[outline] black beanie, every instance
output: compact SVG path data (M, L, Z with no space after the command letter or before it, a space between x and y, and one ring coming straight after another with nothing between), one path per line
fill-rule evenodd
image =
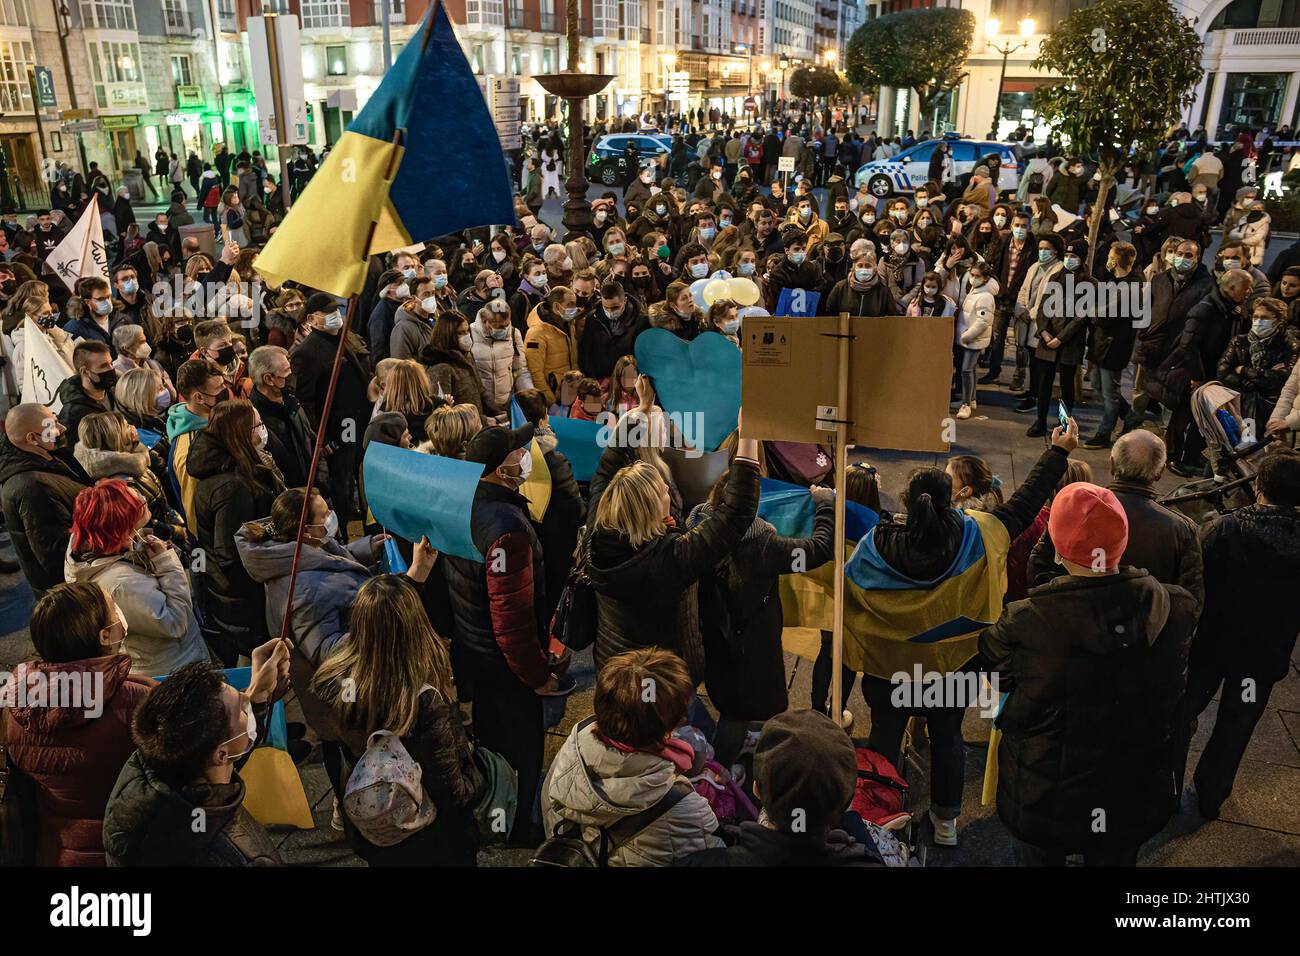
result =
M754 770L760 798L772 823L783 831L822 836L827 829L837 824L852 800L857 777L856 750L847 733L826 716L814 710L792 710L773 717L764 724L754 755Z

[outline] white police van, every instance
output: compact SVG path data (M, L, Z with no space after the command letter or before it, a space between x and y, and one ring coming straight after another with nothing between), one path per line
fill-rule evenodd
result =
M932 139L917 143L888 159L876 159L862 165L855 174L855 186L865 183L870 193L878 197L911 193L928 181L929 164L938 140ZM955 178L973 171L979 159L991 153L997 153L1001 158L1001 167L998 185L999 194L1014 191L1019 185L1020 165L1015 153L1010 145L991 141L978 141L946 135L943 139L951 151Z

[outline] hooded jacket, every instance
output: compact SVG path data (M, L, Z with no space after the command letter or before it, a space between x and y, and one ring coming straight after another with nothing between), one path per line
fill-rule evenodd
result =
M111 389L102 401L95 400L86 394L81 382L80 375L75 372L60 384L56 394L62 404L58 413L58 419L67 429L67 438L69 446L75 447L78 442L78 430L81 420L91 414L115 410L117 406Z
M549 303L541 303L536 310L539 321L529 326L523 340L524 354L529 374L534 385L545 396L548 406L555 403L560 381L566 371L578 368L578 350L576 330L554 315Z
M21 665L15 679L21 682L28 671L64 674L77 673L102 683L98 711L93 717L83 708L36 706L11 707L8 711L7 745L11 759L35 784L38 815L37 866L104 866L103 821L105 807L122 767L134 749L130 733L132 717L155 683L148 678L129 676L130 660L123 654L62 663L32 662Z
M207 427L208 419L191 411L187 402L173 404L168 410L166 424L167 437L170 445L167 465L168 475L173 487L174 498L179 502L189 532L194 535L197 531L194 515L194 496L198 481L189 472L189 457L193 439Z
M110 795L104 818L104 846L109 866L192 866L215 867L276 866L283 863L267 833L244 808L245 786L237 772L228 785L192 784L176 790L151 770L138 750L130 755ZM201 809L206 826L197 829L192 823Z
M1181 786L1180 711L1186 683L1187 653L1197 614L1196 598L1182 588L1160 583L1142 569L1122 567L1117 574L1094 577L1064 575L1030 591L1028 599L1007 605L1001 618L981 635L978 645L990 670L999 674L1001 690L1011 692L996 722L1003 735L999 751L998 814L1013 835L1028 843L1075 852L1142 843L1161 829L1176 810ZM1105 809L1105 828L1096 826L1098 807Z
M602 304L598 301L586 320L578 345L578 368L587 376L600 380L610 377L618 359L625 355L634 354L634 344L638 335L651 326L638 297L627 295L624 310L617 321L611 320Z
M493 406L500 409L508 408L512 395L518 390L533 388L531 376L524 358L525 353L523 338L511 324L506 327L509 334L505 340L494 339L480 318L475 318L470 327L473 360L484 392Z
M1288 675L1290 657L1300 630L1300 602L1295 601L1295 583L1300 577L1300 511L1292 508L1255 504L1218 517L1201 527L1199 534L1205 573L1205 606L1191 654L1192 667L1219 667L1221 672L1254 676L1259 683L1277 681Z
M398 308L391 321L391 330L386 341L386 352L384 356L401 359L417 359L423 347L431 343L434 329L432 318L422 318L407 308Z
M153 557L131 551L115 555L80 558L73 554L70 544L65 563L65 578L68 582L95 583L108 592L124 616L128 633L122 650L131 657L131 673L150 677L167 675L187 663L210 659L194 613L189 580L182 566L178 552L171 548Z
M48 460L18 447L0 436L0 498L7 528L25 577L37 595L63 581L63 560L68 547L75 497L87 486L68 464L57 456Z
M549 835L563 820L581 825L583 840L595 851L600 850L600 830L651 807L664 797L680 777L674 764L660 755L640 751L625 753L603 742L594 720L576 726L559 749L543 784L541 799L544 827ZM722 840L712 834L719 824L708 802L697 793L689 793L643 830L610 852L610 866L668 866L700 850L723 847Z

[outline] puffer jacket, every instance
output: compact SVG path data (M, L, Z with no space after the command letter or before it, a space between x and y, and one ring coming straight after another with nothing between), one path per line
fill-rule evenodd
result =
M138 750L129 757L110 795L104 818L104 847L109 866L169 866L236 867L284 865L268 834L243 806L246 788L238 773L225 785L198 783L175 789L153 771ZM201 809L206 826L198 829L192 823ZM259 719L259 732L265 729L264 719Z
M578 369L578 353L576 332L561 320L555 317L547 304L543 303L537 309L539 321L529 327L523 340L525 358L529 374L535 388L541 391L549 405L555 403L560 380L567 371Z
M1283 421L1287 423L1289 428L1294 431L1300 431L1300 360L1292 368L1283 386L1276 404L1269 416L1269 421Z
M972 290L968 289L959 312L956 328L957 343L964 348L982 350L988 346L992 339L997 307L996 300L999 290L999 286L996 279L990 278L981 287Z
M1241 334L1232 338L1219 361L1217 371L1219 379L1227 386L1242 392L1242 415L1258 422L1270 414L1278 401L1284 386L1300 355L1300 331L1284 326L1262 341L1252 337L1253 333Z
M822 311L829 315L836 315L846 311L855 316L888 316L900 314L900 310L884 279L876 273L863 289L855 288L847 278L837 282L831 290Z
M477 319L470 326L473 360L481 382L483 391L493 406L502 409L508 408L512 394L520 390L533 388L533 382L524 358L525 352L523 338L511 325L506 327L510 335L506 340L495 340L481 320Z
M432 320L415 315L410 309L401 308L396 311L392 328L389 335L387 351L387 357L402 359L416 359L420 354L422 349L432 341L434 327Z
M170 549L152 557L131 550L120 554L89 558L75 556L70 545L65 560L65 578L68 582L98 584L111 596L124 616L128 631L123 650L131 657L131 673L151 677L169 674L185 664L210 659L193 609L190 583L176 550Z
M194 502L196 535L207 559L203 580L206 590L206 632L223 661L229 661L232 649L245 654L266 640L264 621L264 589L251 579L244 568L236 548L235 535L244 523L269 514L276 495L284 488L278 474L267 467L259 468L257 482L249 483L237 472L234 461L224 446L205 431L194 436L187 462L190 476L197 481Z
M7 744L12 761L35 782L38 817L36 864L42 866L104 866L103 819L108 799L121 770L134 749L130 729L134 713L154 686L152 679L130 676L131 660L123 654L62 663L31 662L20 665L14 679L21 684L29 671L64 674L76 673L101 682L98 713L79 708L36 706L16 706L8 709Z
M1143 569L1124 567L1115 575L1092 577L1064 575L1030 591L1028 599L1008 605L1000 619L980 635L979 647L990 670L999 674L1001 690L1011 692L996 722L1003 735L999 751L998 814L1013 835L1028 843L1086 853L1089 849L1140 844L1160 830L1177 809L1181 782L1180 712L1185 689L1188 650L1197 615L1196 598L1180 587L1159 583ZM1097 808L1105 808L1104 828L1098 825Z
M450 396L456 404L473 404L484 417L495 417L501 410L492 402L490 394L485 392L476 367L468 355L459 351L443 351L429 344L420 351L419 361L427 366L430 384L435 395Z
M1205 606L1191 654L1192 666L1216 666L1229 673L1253 676L1261 683L1285 678L1300 626L1300 604L1295 599L1295 583L1300 573L1300 509L1256 504L1217 517L1200 529L1199 536L1204 562L1205 584Z
M689 592L693 585L731 552L750 526L756 513L759 491L759 474L753 464L739 459L731 465L724 500L713 515L685 533L672 528L651 542L634 548L622 532L596 524L590 539L589 576L597 598L597 629L594 652L597 670L612 656L634 649L658 646L682 655L692 667L692 675L702 679L703 657L685 645L699 630L692 620L695 608Z
M63 581L63 564L69 541L75 497L87 486L77 473L65 460L57 455L49 460L17 447L0 434L0 494L6 526L25 577L37 595Z
M680 778L674 764L662 756L641 751L626 753L607 744L600 736L594 720L577 725L560 747L542 787L541 801L545 830L550 835L563 820L581 825L583 841L595 852L600 852L601 830L657 804ZM715 815L705 798L692 791L636 835L611 851L608 862L612 866L668 866L695 852L724 845L713 833L719 825Z
M295 586L292 634L296 650L302 652L313 665L318 665L347 633L351 608L361 587L370 576L374 547L373 536L365 536L344 545L329 537L318 547L303 543ZM250 539L245 525L235 533L235 545L244 568L251 579L265 587L266 599L265 619L268 634L278 634L287 604L288 586L295 548L293 540L285 542L272 539L254 542Z

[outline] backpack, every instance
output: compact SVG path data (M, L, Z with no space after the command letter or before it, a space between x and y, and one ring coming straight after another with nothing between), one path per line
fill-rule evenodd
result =
M595 592L587 575L587 565L590 559L590 535L580 542L579 555L572 568L556 607L550 626L550 637L574 651L582 650L594 644L597 627L597 605Z
M540 845L528 863L527 867L552 867L561 868L606 867L613 851L636 837L688 795L695 792L688 782L677 781L659 801L644 810L625 818L608 828L600 828L600 848L595 852L582 838L582 825L566 819L557 824L554 834Z
M864 821L882 826L899 816L910 812L910 786L883 755L866 747L857 747L856 754L858 771L854 795L850 806Z
M389 847L401 842L433 823L436 817L436 809L422 784L422 770L406 749L399 736L387 730L377 730L369 736L365 750L348 777L342 802L343 811L363 838L374 846Z
M1041 194L1044 186L1044 178L1041 171L1037 171L1029 175L1027 192L1033 194Z

